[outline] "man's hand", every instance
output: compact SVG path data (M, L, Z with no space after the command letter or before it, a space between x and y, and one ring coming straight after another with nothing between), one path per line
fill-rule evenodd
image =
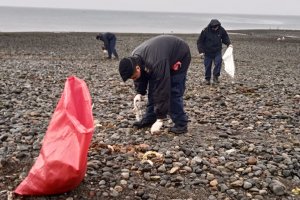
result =
M201 59L204 59L204 53L201 53L199 54Z
M152 134L160 131L160 130L163 125L163 120L161 119L157 119L155 123L153 124L151 128L151 132Z
M233 48L233 45L231 44L227 46Z

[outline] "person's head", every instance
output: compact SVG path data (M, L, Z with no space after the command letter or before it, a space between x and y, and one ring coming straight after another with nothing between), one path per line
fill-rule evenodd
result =
M209 26L210 26L212 30L216 31L220 28L221 24L217 19L212 19L209 24Z
M212 28L212 29L216 31L217 30L219 29L219 25L215 25L210 27Z
M124 82L128 80L129 79L136 80L140 78L141 76L141 69L139 65L138 59L139 58L130 56L131 57L126 57L121 60L119 64L119 72L121 77Z
M100 35L99 33L96 37L97 40L101 40L102 36L101 32Z

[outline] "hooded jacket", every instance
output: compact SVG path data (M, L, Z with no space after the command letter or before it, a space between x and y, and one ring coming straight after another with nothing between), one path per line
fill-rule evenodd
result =
M153 94L152 94L154 102L154 110L156 114L158 119L165 118L168 113L170 105L171 87L171 76L178 74L183 73L187 71L189 66L189 62L183 62L182 61L191 57L190 50L188 44L181 39L177 37L169 35L161 35L152 38L146 41L141 44L132 52L132 56L138 57L140 66L142 71L142 75L138 80L134 81L136 91L140 94L145 95L147 90L148 84L153 84L154 88ZM173 65L179 61L183 63L182 64L178 71L174 71L172 68Z
M206 55L214 57L216 53L221 51L222 49L222 43L228 46L231 44L229 37L226 31L221 25L221 24L218 20L214 19L213 19L208 25L205 29L204 28L198 38L197 43L198 52L201 53L205 53ZM212 27L216 25L220 27L216 30L213 30Z

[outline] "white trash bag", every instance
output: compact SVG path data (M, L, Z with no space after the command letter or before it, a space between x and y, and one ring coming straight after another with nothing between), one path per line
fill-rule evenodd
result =
M143 113L143 106L142 102L138 102L134 108L133 110L135 114L136 120L136 121L140 121L142 119L144 111Z
M143 99L142 96L143 95L137 94L134 99L134 103L133 101L134 106L133 110L135 114L136 120L136 121L140 121L142 118L145 112L146 104L145 99L144 101L144 97Z
M233 47L231 46L229 46L226 50L222 57L223 61L224 61L225 69L226 73L228 73L234 80L235 72L235 67L233 53Z

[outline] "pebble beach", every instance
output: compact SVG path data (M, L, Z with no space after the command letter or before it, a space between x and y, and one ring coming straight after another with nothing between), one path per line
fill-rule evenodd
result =
M219 84L210 86L203 83L204 75L203 59L198 54L196 44L198 34L174 34L185 40L191 46L192 60L188 73L185 97L185 109L189 118L188 134L176 135L167 131L173 125L170 121L165 123L162 132L153 136L147 128L137 130L131 126L136 118L133 109L133 99L135 95L132 81L123 82L119 76L117 59L107 60L101 49L102 43L96 40L97 33L0 33L0 199L61 200L93 199L198 200L300 200L300 35L300 31L286 30L233 30L228 31L233 47L236 75L233 80L223 69ZM67 193L48 196L20 196L12 193L27 175L38 155L52 115L59 100L66 80L70 76L75 76L86 81L92 98L95 129L89 150L86 176L77 188ZM128 56L137 45L156 34L117 33L117 50L120 58Z

